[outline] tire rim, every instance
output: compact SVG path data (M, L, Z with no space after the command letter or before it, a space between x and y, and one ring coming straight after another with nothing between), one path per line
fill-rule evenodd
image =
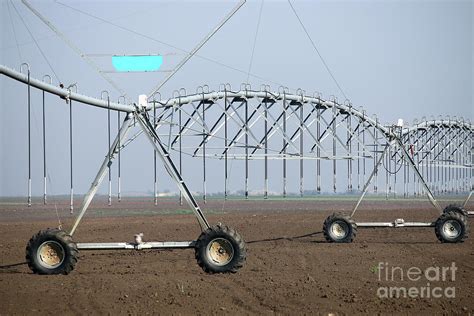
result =
M448 220L443 224L442 229L443 233L446 237L450 239L454 239L460 236L462 230L461 226L459 222L455 220Z
M344 238L348 235L349 229L349 228L348 224L344 221L342 221L338 220L338 221L333 222L330 228L330 234L334 239L339 240L343 239Z
M46 241L41 244L38 248L37 254L37 258L40 265L48 269L53 269L59 266L63 263L65 256L65 251L63 246L59 243L55 241Z
M210 241L206 250L206 254L209 261L218 266L223 266L229 263L233 259L234 253L234 248L232 244L229 240L222 238L217 238Z

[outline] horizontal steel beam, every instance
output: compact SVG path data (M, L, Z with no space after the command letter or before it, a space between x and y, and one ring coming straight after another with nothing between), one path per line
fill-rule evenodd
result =
M228 154L228 159L241 160L249 159L250 160L263 160L266 158L270 160L279 160L283 159L292 160L299 160L303 158L307 160L354 160L360 157L358 156L336 156L332 157L326 156L322 156L318 157L307 154L302 155L294 153L288 153L286 154L269 155L261 154L254 154L247 157L243 154L239 155L240 154ZM191 157L205 157L213 159L224 159L225 156L222 154L208 154L204 155L200 154L198 155L194 155ZM252 147L249 146L249 148L254 148ZM237 146L233 146L234 148Z
M474 129L474 124L472 124L468 121L453 119L440 119L438 120L433 120L423 121L412 126L403 129L402 134L406 134L416 130L425 130L432 127L454 127L472 130Z
M283 100L299 102L302 104L307 103L319 104L320 106L328 108L336 107L341 113L348 113L359 118L362 121L366 122L375 127L387 136L396 136L390 129L380 124L362 112L357 110L350 106L331 101L326 101L320 98L284 93L274 93L266 91L240 90L242 91L214 91L206 93L197 93L192 95L182 96L160 101L155 101L148 103L146 110L152 110L155 105L158 107L170 107L176 105L181 105L201 101L222 99L226 97L231 98L270 98L274 100ZM18 81L28 84L36 88L56 95L83 103L98 107L105 108L109 107L107 101L79 94L63 88L58 87L40 80L32 78L28 79L28 75L2 65L0 65L0 73ZM469 122L454 120L433 120L424 122L408 128L403 129L402 134L408 133L414 130L435 126L455 126L472 130L474 129L474 125ZM135 106L110 102L110 109L127 112L134 112Z
M356 223L357 227L366 228L387 228L416 227L434 227L436 223L432 222L399 222L395 221L393 222L360 222Z
M150 242L136 243L120 242L98 243L77 243L77 248L80 250L120 250L133 249L137 250L148 249L166 249L189 248L194 248L195 244L195 241L182 241L180 242Z
M180 105L207 100L212 100L223 99L224 97L233 98L241 98L245 99L258 98L262 99L267 98L278 100L295 101L302 103L302 104L307 103L319 104L321 106L328 108L336 107L339 111L356 116L362 121L368 122L371 125L376 127L387 136L394 136L390 129L378 123L364 113L355 109L351 106L341 104L331 101L326 101L320 98L308 96L304 96L295 94L279 93L274 93L266 91L242 90L240 91L213 91L206 93L197 93L192 95L182 96L154 102L156 104L160 104L156 107L170 107L176 105ZM151 110L153 107L153 102L148 104L147 110Z
M0 74L2 74L13 79L21 82L27 84L29 83L32 87L51 93L63 98L68 98L75 101L82 103L87 104L94 106L109 109L109 104L107 100L103 100L91 97L76 93L66 89L59 87L53 85L31 77L31 74L28 81L28 75L22 73L10 68L0 65ZM119 111L128 112L132 112L136 109L133 106L125 104L121 104L113 102L110 102L110 109Z

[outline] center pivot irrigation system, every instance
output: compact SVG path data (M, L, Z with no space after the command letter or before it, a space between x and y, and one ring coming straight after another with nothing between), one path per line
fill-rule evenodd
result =
M461 206L451 205L442 210L432 193L432 188L446 188L444 181L452 182L452 187L463 192L470 190L472 175L471 148L474 131L472 124L460 121L438 120L423 122L414 127L403 128L398 126L386 127L350 105L324 100L318 96L307 96L301 89L294 95L283 89L274 93L263 87L261 91L250 90L247 84L241 90L233 92L228 84L221 86L221 91L209 91L201 87L196 94L178 95L171 99L163 100L141 98L138 104L127 105L89 97L57 87L0 65L0 73L35 88L57 95L68 100L126 113L125 118L83 202L72 229L68 232L58 229L39 231L27 245L27 259L33 271L39 273L69 273L76 263L78 250L194 248L199 265L207 272L234 272L244 264L246 250L243 239L235 230L224 225L210 225L181 175L179 165L171 158L170 151L202 158L204 171L207 159L224 160L225 183L227 184L227 159L243 159L247 170L245 182L248 186L248 164L250 160L264 161L266 187L268 183L268 159L280 159L285 180L287 160L300 160L301 182L299 187L303 186L303 160L316 161L318 189L321 185L321 163L330 162L336 168L336 161L345 160L351 172L347 174L350 187L355 168L360 172L356 176L359 187L361 178L365 179L360 196L350 215L333 214L324 221L323 231L327 240L333 242L352 242L358 227L434 227L437 238L443 242L460 242L468 236L468 216L472 214L464 209L473 191ZM176 183L182 195L193 211L203 232L196 241L168 242L143 242L138 234L134 243L74 243L72 237L117 154L141 134L145 134L170 176ZM393 178L403 167L405 179L403 186L407 187L410 168L414 177L413 186L419 185L440 215L435 222L405 222L402 218L391 222L372 222L356 223L353 218L382 164ZM411 150L413 141L432 147L421 151L417 163ZM443 176L446 172L445 159L449 156L455 164L454 177ZM126 136L134 125L140 129L131 137ZM430 182L426 180L418 166L423 166ZM364 170L370 166L373 170L366 179ZM410 144L403 143L403 139L410 140Z
M263 162L264 180L264 198L268 198L269 160L278 160L282 162L283 196L287 195L287 174L290 161L299 161L299 194L304 195L305 162L315 162L316 192L321 193L324 182L330 182L335 193L341 163L347 171L347 191L359 191L360 197L349 215L334 213L326 219L323 226L324 237L330 242L353 242L358 227L434 227L437 238L442 242L457 243L468 237L468 216L473 214L465 209L472 194L474 126L470 122L458 119L441 119L423 120L408 128L402 125L384 126L377 119L354 107L348 102L340 103L334 98L325 101L319 94L308 95L301 89L292 94L286 87L273 92L265 85L254 91L247 83L234 91L229 84L221 85L218 91L209 91L208 86L200 87L191 95L180 89L170 99L162 100L158 90L239 8L240 3L171 73L151 94L140 96L138 102L118 103L86 96L63 87L32 78L29 71L25 73L0 65L0 74L28 85L28 110L30 102L30 87L61 97L72 107L72 101L126 114L114 140L110 142L108 151L90 188L85 197L71 230L53 229L42 230L31 238L26 249L26 259L33 272L41 274L66 274L74 269L79 250L194 248L198 264L208 273L235 272L243 265L246 258L246 248L242 237L233 229L221 224L210 225L182 176L182 155L202 159L203 189L203 200L206 201L206 166L210 160L223 162L224 194L226 199L228 194L229 169L228 160L244 160L245 176L245 196L249 197L249 161ZM75 243L72 238L100 185L110 170L110 166L123 149L141 134L145 134L159 159L180 190L180 196L189 204L203 232L195 241L144 242L141 235L135 235L135 242L93 243ZM403 187L403 196L408 196L412 187L414 195L425 195L441 215L433 222L405 222L402 218L390 222L354 222L354 217L361 202L373 184L373 192L378 192L379 177L385 181L387 195ZM462 205L450 205L443 209L433 195L446 192L469 193ZM55 32L59 32L24 0L22 1ZM131 136L127 135L133 127L139 129ZM333 170L328 181L324 171ZM29 204L31 189L31 176L29 176ZM179 156L176 160L172 158L173 151Z

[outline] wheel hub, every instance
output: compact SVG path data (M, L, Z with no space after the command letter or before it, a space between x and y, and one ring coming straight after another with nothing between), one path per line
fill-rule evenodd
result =
M331 225L331 229L330 230L332 235L337 239L341 239L348 235L348 226L346 222L342 221L336 221Z
M230 241L226 239L222 238L216 238L211 241L208 245L207 250L207 255L210 260L215 264L221 266L228 264L232 259L234 255L234 249Z
M445 222L443 226L443 231L446 236L450 238L457 238L461 233L461 226L457 221L453 220L449 220Z
M59 266L63 262L65 257L65 253L64 249L62 245L55 241L47 241L39 246L37 253L38 261L45 268L51 269Z

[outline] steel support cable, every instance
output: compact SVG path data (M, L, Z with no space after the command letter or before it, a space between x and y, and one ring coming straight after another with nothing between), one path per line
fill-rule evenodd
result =
M264 4L264 0L261 0L261 2L258 19L254 38L252 51L247 74L247 78L246 82L248 83L251 69L252 67L256 45L258 35L261 19L261 17L263 9Z
M227 153L226 151L224 158L224 200L222 208L223 211L225 207L225 203L227 199L228 191L228 158ZM228 133L227 110L227 91L225 86L224 89L224 108L225 110L223 114L224 114L224 148L227 149L228 139L227 141Z
M178 47L174 45L160 40L150 36L131 29L120 25L97 16L81 10L75 8L63 3L57 1L55 2L77 12L81 13L92 18L96 19L125 31L144 38L158 43L169 47L177 50L183 53L190 54L191 52L185 49ZM194 54L194 56L215 64L246 75L248 74L248 72L226 64L218 61L214 59L203 56L204 55ZM257 75L250 72L250 76L276 85L283 86L283 84L271 80Z
M179 135L179 160L179 173L182 177L183 170L182 159L182 138L180 134ZM180 131L182 126L182 106L179 106L178 119L178 123L179 123L178 127L178 131ZM184 204L183 203L183 195L181 191L180 190L179 201L180 205ZM174 111L174 109L172 109L172 114ZM170 126L170 131L171 129L171 124Z
M224 198L221 210L223 212L225 208L226 203L228 196L228 158L227 151L224 156ZM228 131L227 112L226 112L228 107L227 105L228 101L227 96L227 88L224 84L224 108L225 110L223 114L224 116L224 148L227 149L228 139L227 140L228 135Z
M69 100L69 141L70 147L69 145L70 157L70 196L71 194L70 201L70 211L72 215L74 209L73 202L73 195L74 197L73 188L73 121L72 104L72 100Z
M226 111L225 113L226 117L226 121L225 122L227 126L226 125L224 140L225 138L225 146L226 150L225 155L226 173L225 178L226 181L225 186L225 196L222 207L221 211L224 212L226 206L227 194L229 184L228 182L231 177L233 168L234 162L235 159L231 159L231 160L228 172L227 171L227 163L228 155L229 153L227 152L228 146L227 130L228 126L228 116ZM227 97L227 90L224 90L225 94L225 101L224 108L228 108L226 106L228 102ZM236 147L233 147L230 154L235 153L235 151ZM229 107L230 109L230 104Z
M71 24L66 25L61 28L64 32L70 33L79 30L83 31L89 29L95 29L105 23L101 23L93 24L94 23L80 24L76 21L72 21ZM111 20L124 20L132 16L141 14L150 10L147 9L142 9L122 15L111 18ZM38 42L48 40L57 36L56 34L52 34L48 32L49 33L42 33L37 36ZM115 55L117 54L87 53L85 55L89 57L99 57ZM33 43L33 40L26 40L17 43L19 47L27 46ZM12 49L17 44L6 44L8 45L3 45L0 49L5 50ZM53 2L57 2L56 0Z
M13 18L11 13L9 1L7 1L7 7L13 32L16 45L17 48L20 61L21 62L22 62L22 58L19 44L16 33L15 27L13 22Z
M318 146L316 149L317 162L316 163L316 191L319 195L321 192L321 148ZM316 108L316 135L317 139L320 139L321 135L321 119L320 121L321 115L327 110L325 109L321 112L322 107L320 106L321 102L320 101L320 96L318 92L318 102ZM314 153L314 145L311 149Z
M300 107L300 113L299 118L300 124L299 128L300 136L300 196L303 197L304 193L304 176L303 169L304 165L303 160L303 148L304 144L303 139L304 130L303 127L305 124L303 120L304 120L304 111L303 102Z
M111 159L111 155L109 152L108 158L109 156L108 169L108 178L109 182L108 193L108 205L111 206L112 198L112 181L111 166L112 162ZM110 150L111 146L111 121L110 102L110 98L108 94L107 99L108 108L107 111L107 120L108 140L108 147Z
M27 202L30 207L32 203L32 198L31 177L31 95L30 74L30 70L28 66L28 84L27 89L28 93L27 100L27 119L28 129L27 127L28 135L28 200Z
M43 91L43 97L42 126L43 148L43 161L44 189L43 202L46 206L47 202L46 192L46 186L47 188L46 182L49 182L49 187L51 192L53 196L53 202L55 209L55 214L58 221L58 228L62 230L62 223L59 214L57 205L57 201L54 197L54 192L55 192L52 181L50 173L46 163L46 127L45 96L44 89ZM33 110L32 114L35 121L35 126L38 134L39 134L36 118ZM49 77L51 81L51 78L48 74L44 77Z
M332 107L333 123L332 127L333 137L333 149L332 153L333 157L336 157L337 148L336 147L336 136L337 138L336 129L336 124L335 126L336 119L339 114L339 112L336 116L336 107ZM333 158L333 188L335 194L337 189L336 185L337 177L337 160Z
M314 49L318 55L329 74L340 91L345 98L348 99L348 98L333 74L320 52L312 39L303 23L295 9L292 4L290 0L288 0L288 2L291 8L298 20L301 26L311 43Z
M350 156L352 156L352 144L353 143L348 140L354 135L353 133L352 126L352 122L350 114L348 116L348 120L346 121L347 125L347 132L346 136L348 141L346 145L348 145L349 155ZM347 163L348 183L348 191L352 192L352 176L353 170L352 165L352 161L350 158ZM349 107L352 107L352 104L349 103Z
M117 110L117 135L118 141L117 152L118 150L117 156L118 164L117 166L118 188L117 196L118 202L121 202L121 145L122 147L120 134L121 116L121 112ZM118 102L120 102L119 99Z
M28 86L28 161L29 159L28 166L29 173L28 188L28 206L31 206L31 140L31 116L33 116L37 133L39 134L36 118L34 115L34 111L31 111L30 94L31 90L30 89L31 85L30 78L30 71L28 70L27 82ZM43 129L43 159L44 177L48 179L50 188L52 192L54 192L51 177L46 165L46 157L45 122L44 90L43 93ZM56 216L58 221L58 228L61 229L62 225L59 215L57 207L57 201L53 199L54 203ZM46 181L44 184L44 202L46 205ZM28 64L22 64L23 66Z
M153 150L153 155L154 175L154 205L156 205L158 204L158 200L157 181L157 171L156 150ZM153 126L156 130L157 119L156 112L156 105L154 102L153 107Z
M47 202L47 195L46 186L47 180L46 182L47 174L46 153L46 124L45 103L45 93L43 89L42 94L42 127L43 147L43 175L44 183L43 202L46 206Z
M202 120L203 124L202 128L203 140L202 139L203 145L203 196L203 200L205 205L207 202L206 195L207 193L206 180L206 144L208 135L210 135L210 132L207 128L207 132L206 129L207 127L205 121L206 117L205 114L206 108L206 104L204 103L202 107ZM204 93L204 89L203 92L201 93Z
M283 197L286 198L287 192L287 162L286 155L287 141L285 137L283 137L283 155L284 155L282 167L283 187L282 189ZM286 94L284 89L283 92L283 132L286 136L287 128L287 110L288 106L286 100Z
M44 178L43 189L43 202L45 206L47 203L47 183L49 183L49 190L51 193L54 206L55 210L56 219L58 220L58 228L62 230L62 223L59 214L57 206L57 201L54 197L54 192L55 192L51 178L51 176L47 165L46 146L46 117L45 96L45 92L43 89L42 94L42 127L43 149L43 174ZM36 118L33 111L33 117L36 123ZM51 78L48 74L44 76L47 77L51 80ZM37 125L35 124L38 134L39 134Z
M249 193L248 187L249 183L248 184L249 172L249 165L248 161L249 159L248 150L249 146L248 131L249 133L248 126L248 119L249 121L248 112L248 101L249 100L245 99L245 122L243 128L245 128L245 198L248 199Z
M159 91L163 85L167 83L190 59L213 37L234 14L245 4L246 0L241 0L218 24L211 32L207 34L205 38L199 42L197 46L190 52L189 52L187 56L180 61L179 63L168 76L151 91L150 91L148 95L152 95Z
M62 81L59 78L59 77L52 66L50 62L39 45L34 36L29 28L21 15L12 1L11 3L12 5L17 14L25 27L30 35L41 54L45 60L49 67L52 71L59 83L60 82Z
M119 91L121 95L127 96L124 90L117 85L110 77L101 72L100 68L89 58L83 54L83 52L74 44L61 32L48 20L39 12L28 3L27 0L21 0L24 5L58 36L77 54L91 66L95 70L97 71L99 75L111 85L115 90Z
M160 88L176 74L189 59L197 53L222 26L241 8L246 1L247 0L241 0L221 22L190 52L187 52L187 56L180 62L162 82L151 91L148 95L151 96L161 89ZM58 3L67 7L71 9L82 13L94 18L98 19L102 21L120 28L124 30L130 31L129 30L114 23L105 20L87 13L81 10L76 9L62 3L58 1ZM161 41L158 42L168 46L173 47ZM138 32L132 31L137 35L139 35ZM81 57L86 57L83 53ZM172 48L178 49L176 46Z

